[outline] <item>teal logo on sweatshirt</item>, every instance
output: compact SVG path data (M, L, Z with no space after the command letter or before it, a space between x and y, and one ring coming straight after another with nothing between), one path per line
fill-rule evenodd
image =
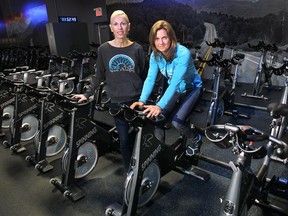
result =
M119 72L124 71L131 72L135 72L135 64L133 60L129 56L121 54L118 54L111 59L109 63L109 67L111 72Z

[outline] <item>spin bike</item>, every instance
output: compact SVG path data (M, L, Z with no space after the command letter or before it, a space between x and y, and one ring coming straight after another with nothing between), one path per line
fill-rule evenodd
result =
M229 164L233 172L229 186L225 196L221 201L221 207L220 216L235 216L246 215L253 204L281 215L287 215L287 203L285 208L275 201L275 196L284 202L288 202L288 179L273 175L273 178L268 178L268 172L270 165L271 157L276 149L285 149L286 158L288 155L288 145L279 139L250 126L242 125L243 126L228 124L222 125L212 125L205 129L205 134L208 140L215 143L228 142L232 143L232 151L236 156L235 161L230 161ZM253 159L262 159L263 161L260 168L255 173L251 166ZM286 106L286 111L281 114L288 115L288 106ZM274 195L274 199L270 198Z
M37 88L33 89L29 89L29 95L33 95L36 99L39 107L38 122L39 126L33 142L35 151L35 155L29 155L24 158L36 167L34 168L43 173L47 172L53 169L53 167L46 159L46 157L54 156L60 153L64 148L68 140L67 131L69 127L67 123L69 116L62 107L54 103L54 95L51 89L47 88Z
M238 44L229 44L231 43L227 44L228 48L227 49L228 53L230 51L231 64L228 67L226 71L225 69L224 81L225 79L225 84L233 86L231 87L233 88L237 88L235 87L241 85L237 82L239 74L239 69L237 68L241 66L243 61L244 61L245 55L245 54L237 52L234 47L235 46ZM239 58L235 60L237 61L233 61L233 56L234 58L236 54L238 57Z
M14 85L5 77L7 74L5 76L5 72L1 74L0 79L0 117L1 115L0 122L1 127L0 130L1 138L3 138L3 145L6 146L7 140L5 140L6 136L6 132L11 125L11 120L13 117L13 113L15 98L13 94L11 94L11 92L14 87ZM7 113L7 109L11 110Z
M207 45L214 49L217 48L217 51L213 51L212 54L212 58L214 61L214 57L216 59L223 59L224 49L226 45L226 43L224 42L220 42L220 41L217 37L216 39L215 37L214 42L211 42L205 41ZM204 60L203 58L199 56L197 60L201 62L201 65L202 69L207 62L208 62L208 58L210 54L209 55L204 57ZM213 82L210 89L204 88L203 89L204 92L213 93ZM229 66L229 64L227 64L227 66L220 71L224 71L221 73L224 73ZM214 80L214 76L215 71L213 71L212 76L212 80ZM209 67L209 64L208 65Z
M84 93L87 89L89 85L91 80L90 81L91 74L89 70L90 70L90 59L93 58L97 58L97 53L93 51L84 53L80 53L74 50L70 55L71 61L71 68L73 72L76 76L77 73L77 82L75 92L78 94ZM79 74L78 75L78 71L76 71L76 62L78 61L81 60L81 62ZM95 70L95 66L94 64L94 68Z
M68 140L62 160L62 176L52 178L50 181L63 195L73 201L77 201L85 196L86 194L81 188L77 186L77 181L91 173L98 161L99 157L111 151L119 151L118 138L118 134L115 127L102 122L100 122L93 120L95 104L90 101L79 103L78 101L67 96L54 93L55 104L58 104L65 109L70 117L69 126Z
M257 70L253 85L252 93L250 94L244 93L240 96L244 97L248 97L251 98L268 100L268 98L263 95L259 95L264 87L267 87L272 89L272 83L271 78L272 74L267 69L267 61L268 63L267 57L267 53L270 52L271 56L270 64L272 65L274 61L275 51L276 53L278 49L276 45L266 44L262 41L259 41L257 45L254 45L248 44L249 47L261 53L261 55L259 59Z
M0 81L0 113L1 119L0 117L1 133L1 138L6 136L5 135L5 130L11 126L11 122L13 118L13 114L15 98L13 94L11 94L11 93L15 86L10 80L9 78L12 78L9 74L13 72L16 72L29 69L29 67L22 68L21 66L21 69L17 68L9 69L5 69L5 70L1 72ZM4 146L7 141L8 140L4 140ZM7 110L11 110L8 113Z
M224 53L224 49L227 44L225 42L221 42L218 38L215 38L213 42L211 42L205 41L207 45L212 47L213 48L218 48L217 53L218 57L221 58L222 58Z
M285 110L288 104L288 59L284 57L283 60L283 65L277 68L272 66L268 68L270 69L273 74L277 76L281 76L285 77L284 86L280 101L278 102L272 103L268 105L267 110L269 111L270 115L273 119L270 125L271 131L271 135L277 137L278 139L282 139L287 129L287 115L283 115L283 110ZM282 149L278 149L278 151L275 151L271 159L282 162L287 163L287 156L285 159L285 154Z
M206 182L211 176L205 171L194 165L197 162L194 157L188 157L185 155L186 143L187 138L182 135L170 146L160 142L154 135L154 129L155 125L163 124L166 120L164 116L161 115L155 118L147 118L145 114L141 111L134 110L125 105L123 105L118 112L111 114L130 122L131 131L136 131L136 137L133 152L131 159L129 171L125 183L123 205L117 204L113 204L107 207L104 215L124 215L131 216L136 214L137 208L145 205L151 200L157 190L162 176L173 170L179 173L195 177Z
M56 59L51 58L49 62L49 68L48 73L49 74L51 74L50 80L50 84L49 86L53 91L65 94L71 94L75 89L75 85L74 80L76 79L74 75L71 72L71 62L68 58L64 57L56 57ZM59 71L54 72L50 71L49 70L50 70L54 68L54 71L57 66L57 61L59 61L59 58L61 62ZM67 80L65 82L64 89L60 89L61 85L61 80L63 80L63 79Z
M37 113L38 107L35 98L28 95L26 93L27 88L29 88L28 80L28 76L32 74L42 74L44 71L35 71L35 69L31 70L16 72L8 74L13 76L13 80L6 80L10 85L10 91L9 93L12 98L6 102L10 101L14 101L14 104L10 104L4 107L3 111L2 120L2 128L10 129L10 139L3 142L5 146L10 148L13 152L19 153L24 151L27 149L20 142L27 142L33 139L37 131L38 125L33 125L38 123L37 118L34 114ZM23 75L23 79L16 78L20 75Z
M65 147L68 141L68 137L67 133L69 129L69 124L66 122L70 122L70 116L69 111L59 104L55 103L55 94L51 89L47 88L41 86L43 80L50 76L50 74L36 77L38 81L38 88L30 89L29 93L33 95L37 98L40 105L39 118L39 129L34 139L35 155L30 155L26 157L26 160L33 164L37 170L43 173L47 172L53 169L53 166L48 162L46 158L54 156L59 154ZM62 95L66 84L72 77L64 79L58 81L60 85L59 87L60 91L58 94Z
M236 65L235 70L235 74L239 73L238 72L238 68L241 62L244 59L245 55L238 53L234 55L232 59L224 59L219 57L219 54L215 53L212 53L212 58L208 60L203 60L202 58L198 58L203 62L206 62L208 66L212 66L215 67L213 74L212 96L207 118L207 125L214 125L216 122L218 117L220 117L224 114L231 115L235 117L249 118L248 115L238 113L237 109L236 109L234 101L235 97L235 93L236 79L233 80L234 84L233 83L232 87L229 91L224 82L221 83L221 75L225 69L231 63Z

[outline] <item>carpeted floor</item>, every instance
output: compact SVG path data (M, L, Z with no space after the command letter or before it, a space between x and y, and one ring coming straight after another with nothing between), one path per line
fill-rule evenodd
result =
M33 144L25 144L26 151L19 154L13 153L7 148L0 146L0 215L23 216L98 216L103 215L107 206L115 202L122 202L124 181L126 176L123 173L120 154L116 153L110 153L105 155L100 158L96 167L87 177L79 180L76 184L86 193L85 197L75 202L68 199L50 183L50 179L57 176L61 176L61 154L48 159L55 168L51 171L43 174L34 169L34 166L25 160L25 156L34 154ZM185 176L175 172L171 172L162 178L158 189L152 200L145 206L138 210L138 215L149 216L213 216L219 215L220 207L220 198L224 195L229 183L229 178L231 175L231 171L208 163L200 160L199 167L206 169L210 175L210 179L206 183L200 180L189 176ZM267 101L256 99L247 99L238 95L250 90L252 87L246 83L237 88L236 102L240 104L239 111L250 115L250 120L224 116L218 122L228 122L236 124L249 124L262 130L268 132L271 119L265 109L268 103L279 100L281 93L278 91L264 91L271 99ZM229 148L224 150L211 143L204 137L202 150L203 154L225 162L235 159ZM203 99L199 105L203 112L193 114L191 120L197 127L204 127L206 124L206 119L209 102L210 93L204 93ZM273 161L270 174L275 173L284 177L288 178L288 169L283 165ZM248 214L254 216L271 215L271 212L263 211L254 205ZM169 135L172 140L178 134L171 128ZM111 118L107 114L100 117L110 122ZM259 165L260 161L258 160L252 162L255 168ZM254 108L246 108L244 104L256 105ZM256 106L264 109L255 109Z

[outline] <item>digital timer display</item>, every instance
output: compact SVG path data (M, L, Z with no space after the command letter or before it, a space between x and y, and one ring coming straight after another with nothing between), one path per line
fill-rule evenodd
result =
M59 22L78 22L78 21L77 17L73 16L59 16L58 18Z

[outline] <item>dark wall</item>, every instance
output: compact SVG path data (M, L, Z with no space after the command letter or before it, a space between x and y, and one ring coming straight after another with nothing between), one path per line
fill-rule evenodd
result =
M38 44L47 44L47 38L46 34L45 25L47 22L47 14L44 0L29 0L25 1L21 0L1 0L0 5L1 14L0 19L0 45L25 45L37 43Z
M59 23L55 22L53 23L47 23L46 26L47 33L48 37L49 45L51 55L69 57L69 54L73 52L75 50L82 53L87 52L91 51L90 50L88 42L89 41L88 36L87 26L86 23Z
M47 8L48 14L49 22L58 22L58 16L77 16L79 22L87 23L89 42L92 43L92 42L99 43L100 41L98 30L98 25L103 26L107 25L108 19L107 20L106 4L105 0L67 0L55 0L53 1L49 0L45 0ZM99 7L103 8L102 9L102 16L96 17L95 11L94 9ZM104 42L103 40L100 42Z
M11 45L27 46L28 45L49 46L46 27L47 23L58 23L58 16L76 16L79 22L87 24L88 38L87 44L94 42L95 43L102 43L110 39L110 35L107 21L108 23L106 8L106 0L0 0L0 46ZM35 24L31 22L27 26L27 19L25 15L27 11L27 7L37 7L43 5L46 12L46 19ZM102 16L97 16L94 9L100 7L102 10ZM9 23L9 28L5 27L4 23Z

